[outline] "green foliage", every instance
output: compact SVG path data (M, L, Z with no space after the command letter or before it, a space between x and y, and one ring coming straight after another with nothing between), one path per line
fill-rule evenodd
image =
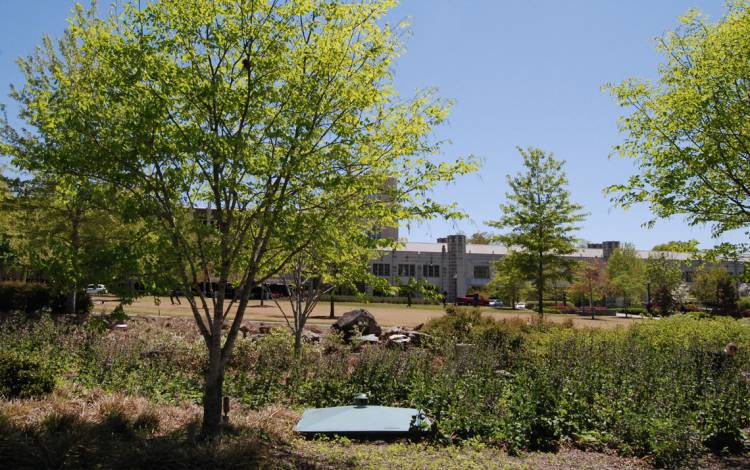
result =
M691 287L691 294L696 297L699 301L705 305L713 308L719 313L727 315L736 315L738 311L743 310L738 306L737 299L737 294L735 286L735 282L731 275L724 269L720 268L715 268L710 270L700 272L696 277L695 281Z
M615 99L629 113L619 121L625 141L615 149L621 157L634 159L639 171L624 183L608 188L614 195L614 202L625 207L638 203L647 203L657 219L683 213L691 224L711 224L716 235L729 230L745 228L750 224L750 213L747 209L750 198L750 168L747 164L750 108L747 98L750 87L746 79L750 74L750 63L746 59L750 51L750 10L746 1L729 2L727 14L716 23L711 23L693 10L682 18L678 29L659 38L658 49L665 59L659 69L659 79L654 82L631 79L609 88Z
M605 299L608 293L608 283L607 272L602 264L598 259L592 262L584 261L578 263L574 270L573 277L573 282L570 287L571 294L584 298L589 307L593 307L594 303Z
M664 243L655 245L652 249L652 251L674 252L681 253L697 253L699 244L698 240L692 239L687 241L671 241Z
M514 307L517 302L526 298L529 292L528 273L524 272L522 264L524 259L515 252L510 252L508 255L495 262L494 276L492 280L487 284L486 289L492 293L492 296L502 299L505 305Z
M67 294L58 292L51 286L45 284L35 283L7 282L0 282L0 314L20 313L30 315L46 312L57 314L67 313ZM81 314L90 312L93 306L90 297L83 291L79 291L76 300L76 308L75 313Z
M409 305L412 303L413 299L419 297L429 302L433 302L439 299L440 293L434 284L424 279L416 279L412 277L408 279L407 284L399 283L398 287L400 296L406 298Z
M562 276L573 263L563 256L574 252L576 241L572 234L577 228L576 224L584 219L586 215L581 212L582 206L570 201L570 194L566 187L568 181L563 169L564 162L556 160L552 154L536 148L525 150L519 148L524 163L525 171L507 179L512 192L506 194L507 203L500 205L502 215L499 220L487 222L490 226L510 231L497 238L507 246L517 247L518 265L524 274L533 282L537 292L537 300L542 303L544 290L548 282Z
M51 372L45 368L39 359L33 359L14 352L0 351L0 396L7 398L30 398L42 396L51 392L54 387L55 381Z
M37 283L0 282L0 313L16 313L33 314L49 308L54 294L49 286Z
M672 314L676 308L677 301L675 298L675 293L680 286L682 279L682 274L678 262L663 255L650 256L646 263L646 278L651 290L652 297L650 300L660 315L665 316Z
M252 287L287 269L293 258L327 254L339 249L358 221L360 236L402 221L461 216L453 205L440 203L431 198L431 188L475 169L474 159L438 160L441 143L433 138L433 129L445 121L451 104L424 90L411 99L401 99L394 86L393 63L402 50L398 33L381 20L396 3L391 0L360 2L318 0L297 2L252 2L240 8L231 0L164 0L143 5L132 0L102 16L77 8L60 45L48 40L30 57L19 60L27 82L12 95L32 136L7 130L4 148L18 166L60 176L86 175L88 179L126 188L130 196L122 213L135 213L151 223L161 243L152 248L152 256L163 255L169 275L175 273L186 296L206 277L215 277L218 294L210 301L191 299L193 317L208 347L210 369L204 432L212 436L219 432L223 363L232 353ZM231 279L242 279L235 315L227 332L224 288Z
M466 242L469 244L489 244L493 241L493 237L490 233L482 231L474 233L468 237Z
M623 313L627 314L640 315L644 315L647 313L647 309L642 307L628 307L624 308L618 308L617 311Z
M578 330L541 322L532 325L523 320L499 321L483 317L478 309L451 308L448 315L426 324L425 331L434 337L424 348L401 349L366 345L353 354L348 346L326 340L322 345L304 344L299 360L289 361L294 341L287 331L275 331L264 338L240 340L225 375L227 393L247 405L260 408L272 404L321 407L349 404L354 393L367 392L374 404L419 407L436 421L437 439L443 442L482 442L503 446L512 451L556 448L564 440L599 449L610 448L628 455L644 456L660 466L683 466L691 457L706 452L740 452L748 443L743 431L750 425L750 395L745 376L750 367L750 329L732 318L691 319L684 316L640 323L623 330ZM55 326L50 320L4 324L0 330L2 351L21 357L43 357L62 378L87 386L145 396L157 402L201 401L202 340L193 329L159 327L156 323L135 319L126 334L103 332L76 325ZM731 340L740 347L736 356L728 356L722 351ZM118 429L131 429L115 418L109 424Z
M626 306L635 305L639 304L646 291L646 267L645 262L637 255L634 246L627 244L614 250L610 255L607 261L606 269L606 273L608 281L608 289L612 294L623 297L624 302Z

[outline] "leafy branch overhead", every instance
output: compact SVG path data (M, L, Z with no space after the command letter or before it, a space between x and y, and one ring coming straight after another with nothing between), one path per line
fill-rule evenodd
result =
M657 219L683 214L691 224L711 224L715 236L736 229L746 229L750 224L750 80L750 8L746 2L731 2L726 16L716 23L709 23L695 11L682 18L682 26L658 39L658 49L666 59L659 69L659 79L655 83L634 79L606 87L627 113L619 122L625 140L615 148L615 155L634 160L639 172L623 183L611 186L607 189L615 204L626 207L639 203L647 203L656 218L648 222L651 226Z
M164 0L146 3L125 1L120 10L104 16L78 8L63 41L56 46L50 39L34 55L20 61L27 83L13 94L32 133L17 132L7 143L16 164L25 168L78 177L119 188L135 209L168 242L164 250L181 284L208 350L204 411L204 436L218 433L224 366L230 357L253 287L286 268L297 255L317 244L319 232L343 220L360 221L363 233L404 220L459 215L453 206L438 203L429 196L433 187L475 169L473 159L439 160L441 144L430 137L432 129L446 119L450 105L429 89L405 100L394 91L393 62L403 51L397 35L382 18L396 2L388 0L362 2L291 0L264 2L232 0ZM239 286L234 300L225 300L225 288L230 281ZM234 319L226 316L236 306ZM75 151L85 142L86 152Z

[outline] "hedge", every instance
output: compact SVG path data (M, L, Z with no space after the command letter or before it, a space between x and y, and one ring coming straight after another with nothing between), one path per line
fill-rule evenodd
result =
M52 287L41 283L0 282L0 314L6 314L19 313L29 315L42 312L50 312L56 314L66 313L67 294L56 292ZM90 297L82 290L77 294L76 307L76 313L89 313L93 307Z

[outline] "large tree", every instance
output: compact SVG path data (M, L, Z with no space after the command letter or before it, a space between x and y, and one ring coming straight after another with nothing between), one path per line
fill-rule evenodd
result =
M526 150L519 148L525 169L513 177L506 177L512 192L506 193L507 202L499 206L502 214L500 220L487 222L493 227L510 231L497 237L504 245L514 247L520 260L519 265L532 281L536 289L540 315L543 315L543 301L545 284L557 273L569 272L574 261L565 257L576 250L576 241L572 234L578 229L577 224L585 218L585 214L581 212L582 206L571 201L567 185L567 178L563 170L564 162L556 160L553 155L537 148L530 148Z
M37 153L26 159L49 171L74 174L117 186L130 194L140 210L170 242L168 258L177 273L208 351L205 369L202 434L209 439L221 433L224 368L231 355L253 287L277 273L308 246L322 220L360 220L388 227L403 219L455 214L452 208L430 200L430 188L473 168L464 161L435 163L432 159L440 147L429 135L447 117L447 103L427 91L405 101L396 94L391 70L402 49L397 36L382 19L394 1L288 0L261 2L249 0L164 0L145 3L123 2L119 14L100 20L79 11L67 31L80 47L75 53L90 60L72 69L60 66L60 54L48 47L22 62L27 84L14 97L20 102L22 116L35 131L33 138L55 151ZM82 139L93 144L84 155L69 150ZM226 287L233 280L239 287L232 301L225 298ZM199 283L207 289L193 291Z
M613 294L622 296L625 306L629 306L635 303L639 303L646 291L646 265L643 259L639 257L633 245L626 244L612 251L607 261L606 268L606 275L609 285L609 291Z
M631 79L609 88L619 104L629 113L619 121L626 140L615 148L620 156L634 160L639 171L624 183L609 188L617 204L625 207L638 203L647 203L657 219L683 214L691 224L711 224L715 236L730 230L747 228L750 224L750 82L750 8L745 1L730 2L726 15L716 23L708 23L703 16L693 12L682 18L681 27L659 39L658 48L665 58L659 69L659 79L654 82Z

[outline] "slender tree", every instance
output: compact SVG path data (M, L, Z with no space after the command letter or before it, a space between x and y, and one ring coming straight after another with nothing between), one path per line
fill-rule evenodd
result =
M633 245L629 244L625 245L614 250L610 255L607 261L606 268L606 275L609 285L609 290L612 294L622 296L625 306L629 306L635 303L639 303L646 291L646 266L644 260L639 257Z
M528 274L524 272L521 266L522 258L511 251L508 255L495 262L494 276L486 288L505 301L514 309L519 301L525 298L529 288Z
M671 314L675 306L675 291L680 285L682 281L682 273L680 267L679 260L670 259L666 254L664 254L650 256L646 263L646 275L649 291L653 293L653 299L649 299L649 303L655 305L661 314L665 316Z
M579 263L574 271L574 280L570 287L572 293L582 296L588 299L589 309L592 319L595 319L595 315L594 302L606 298L608 291L607 273L601 260L595 260L590 262L586 261Z
M34 139L57 146L54 152L39 152L26 160L47 171L77 175L114 185L129 194L141 213L157 222L153 225L169 242L167 256L179 278L208 353L205 368L202 435L210 439L220 434L225 364L230 358L252 289L282 270L309 245L322 220L366 220L388 227L403 219L457 214L453 207L438 204L429 197L431 187L474 168L466 161L434 163L431 158L441 147L429 137L432 129L447 117L447 103L427 91L405 101L396 94L392 74L394 58L402 52L398 37L382 19L394 1L294 0L263 2L232 0L163 0L142 5L133 1L121 3L121 13L103 19L78 11L67 32L74 40L85 66L69 69L60 65L62 53L49 46L22 62L27 84L14 96L20 103L23 118L36 132ZM69 151L83 139L91 145L85 154ZM230 279L240 286L231 301L225 298ZM205 292L192 289L201 284L207 287Z
M563 161L556 160L553 155L536 148L519 149L526 170L513 177L507 177L512 192L506 194L507 202L500 206L502 215L499 220L487 222L492 227L511 230L497 238L506 245L514 247L519 258L519 266L531 279L536 289L540 315L543 315L544 284L556 273L568 272L573 262L564 256L575 252L576 240L573 236L579 222L585 219L585 214L581 212L582 206L570 201L570 194L567 188L567 178L563 170Z

